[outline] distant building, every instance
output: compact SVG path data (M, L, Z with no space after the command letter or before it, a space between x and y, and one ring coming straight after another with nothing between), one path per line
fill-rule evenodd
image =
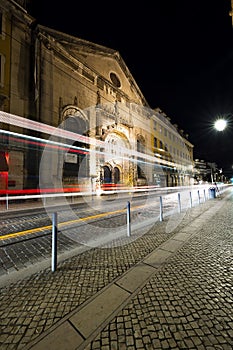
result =
M193 146L188 140L188 136L175 125L171 124L170 120L159 108L151 109L136 82L118 51L36 24L35 19L30 16L23 7L27 1L2 0L0 4L0 60L1 68L0 83L0 110L65 131L63 136L54 138L56 146L51 146L46 158L46 165L41 170L41 160L44 155L43 143L39 140L49 140L49 134L45 131L36 128L33 130L8 124L0 118L0 126L5 132L0 133L1 151L0 172L2 180L0 187L17 189L26 188L37 188L39 184L47 188L63 186L70 186L94 184L95 188L104 184L118 184L124 186L141 186L145 185L162 186L188 185L192 183L193 175ZM14 132L28 136L26 141L16 142L16 136L12 136Z
M224 175L222 173L222 169L219 169L217 164L213 162L208 162L204 160L195 159L194 162L194 178L197 184L198 183L203 183L207 182L211 183L218 182L223 182L226 180Z

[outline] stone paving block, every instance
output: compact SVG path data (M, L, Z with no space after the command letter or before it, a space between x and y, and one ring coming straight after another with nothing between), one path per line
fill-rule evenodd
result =
M72 326L67 320L66 322L65 322L38 342L33 346L29 348L32 350L46 350L44 349L53 350L75 350L83 341L83 339L79 334Z
M161 249L156 249L156 250L149 255L149 256L144 259L144 263L154 266L160 265L165 262L165 260L171 256L172 254L171 252Z
M70 322L79 330L82 335L86 338L92 334L119 306L129 297L130 293L117 286L113 284L106 288L103 292L99 294L79 311L70 318Z
M176 240L181 241L186 241L191 235L191 233L189 233L181 231L182 232L177 233L173 238Z
M187 233L187 234L191 235L197 232L197 231L199 227L191 224L190 225L182 228L181 231L183 233Z
M125 274L117 281L117 285L118 285L127 290L130 292L133 292L149 278L155 271L153 267L141 264L137 265Z
M163 244L162 244L161 248L170 252L174 252L178 249L183 245L183 242L179 241L175 239L171 239L169 240Z

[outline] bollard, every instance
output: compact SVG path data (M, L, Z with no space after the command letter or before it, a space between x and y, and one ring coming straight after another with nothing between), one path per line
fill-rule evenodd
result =
M181 202L180 193L178 193L178 208L180 214L181 212Z
M130 203L128 200L127 207L127 235L128 237L131 236L131 223L130 208Z
M9 208L9 205L8 194L6 194L6 210L10 209Z
M192 192L190 190L189 195L190 193L190 208L192 208Z
M57 214L56 212L52 214L52 272L55 272L57 268L57 231L58 233L57 224Z
M204 203L206 200L206 194L205 189L203 190L204 194Z
M200 204L200 191L199 190L197 191L198 197L198 204Z
M160 221L163 221L163 209L162 196L160 196Z

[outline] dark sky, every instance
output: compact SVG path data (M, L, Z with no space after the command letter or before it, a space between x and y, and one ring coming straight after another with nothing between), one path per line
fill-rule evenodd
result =
M160 0L136 2L131 3L124 1L113 2L97 1L96 2L69 0L62 2L49 0L49 9L47 0L36 1L29 13L37 19L38 23L92 42L118 50L151 108L159 107L171 118L171 122L175 123L189 135L189 140L194 144L194 157L208 161L214 162L225 171L232 169L233 161L233 34L230 14L231 0ZM221 115L228 119L228 128L223 132L218 132L213 129L213 122Z

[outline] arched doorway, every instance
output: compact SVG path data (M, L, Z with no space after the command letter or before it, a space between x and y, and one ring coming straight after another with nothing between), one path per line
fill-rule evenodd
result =
M116 130L108 132L105 138L106 149L106 153L104 157L104 164L110 168L111 174L111 180L112 184L128 184L131 175L131 178L133 172L130 167L130 162L128 157L125 157L125 153L127 149L130 150L131 146L126 136L122 133Z
M104 173L104 177L103 182L106 183L112 183L112 173L110 168L106 165L103 167Z
M114 184L120 183L120 171L118 167L114 167L113 172L113 176Z

